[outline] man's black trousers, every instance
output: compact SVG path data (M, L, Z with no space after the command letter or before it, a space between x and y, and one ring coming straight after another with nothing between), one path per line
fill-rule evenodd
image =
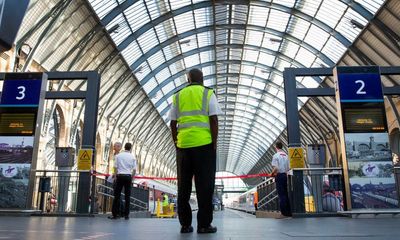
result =
M178 212L180 224L183 226L190 226L192 221L192 210L189 202L192 189L192 180L194 175L198 207L198 212L197 216L198 228L207 227L210 225L213 219L213 208L212 201L215 183L216 161L216 152L211 144L202 146L190 148L177 148L177 162L178 184Z
M130 208L130 199L132 183L132 176L127 174L125 175L117 175L116 180L116 186L114 190L114 198L112 208L112 214L115 218L116 217L118 216L120 212L121 196L122 188L124 188L125 197L125 201L124 216L129 216Z
M287 174L285 173L278 173L276 177L275 176L276 189L278 194L279 200L279 204L281 212L282 215L286 216L290 216L292 215L291 212L290 204L288 196L287 176Z

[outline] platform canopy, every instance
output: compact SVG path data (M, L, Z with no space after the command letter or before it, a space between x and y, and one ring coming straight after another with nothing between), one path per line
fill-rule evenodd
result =
M330 67L334 66L383 4L385 0L278 0L267 1L247 0L216 0L212 1L192 0L88 0L122 55L134 73L140 84L166 124L169 122L168 113L171 106L173 94L187 85L187 71L193 67L203 70L206 86L214 89L224 114L220 116L220 132L218 146L218 170L232 172L237 174L248 173L282 132L286 127L282 71L287 67ZM316 77L297 78L298 87L318 87L323 79ZM299 100L298 104L299 110L304 102Z

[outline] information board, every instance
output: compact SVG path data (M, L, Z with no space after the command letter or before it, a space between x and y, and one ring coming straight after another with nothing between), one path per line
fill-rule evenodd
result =
M30 201L32 196L34 176L30 174L32 165L35 166L35 162L37 158L37 145L39 142L39 136L40 128L37 124L41 119L41 114L37 114L42 111L45 91L45 87L47 76L42 73L10 73L5 75L0 103L0 187L1 191L0 198L0 209L25 209L30 207Z
M379 67L375 66L369 66L367 67L336 67L334 73L336 80L336 97L338 109L341 148L345 155L343 159L344 176L346 192L346 198L348 209L372 208L390 208L397 207L393 202L397 202L397 195L395 185L395 179L393 173L393 166L388 134L388 130Z

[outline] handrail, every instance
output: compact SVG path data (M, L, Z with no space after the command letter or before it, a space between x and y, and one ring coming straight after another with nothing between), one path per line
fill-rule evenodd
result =
M130 203L133 204L133 205L142 209L143 209L147 210L148 206L146 203L145 206L138 205L137 203L133 202ZM97 192L100 194L104 196L111 197L109 198L114 198L114 196L107 193L101 192ZM138 200L136 199L134 198L134 200Z
M113 191L115 190L111 187L109 187L105 185L99 184L97 184L97 187L102 187L106 189L108 189L112 191ZM143 204L147 206L147 203L140 200L132 196L129 197L133 199L134 199L134 200ZM122 192L121 194L123 194Z
M256 186L260 186L264 184L271 184L267 182L271 181L274 181L275 178L274 177L270 177L268 178Z
M314 171L319 170L317 171L324 170L343 170L343 168L339 167L332 167L330 168L294 168L291 170L296 171Z
M264 201L266 202L262 204L258 204L260 205L257 207L261 208L266 205L270 203L272 201L277 198L277 195L273 196L272 198L268 199L272 194L276 193L276 189L274 189L274 190L269 193L269 194L262 198L259 202L260 203L264 202Z

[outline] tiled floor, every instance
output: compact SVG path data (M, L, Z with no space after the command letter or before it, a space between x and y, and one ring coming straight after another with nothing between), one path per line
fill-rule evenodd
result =
M261 219L244 213L231 210L214 213L214 225L218 227L218 233L201 235L196 233L184 234L179 233L179 224L177 219L154 219L132 218L127 221L123 219L112 220L102 217L0 217L0 239L58 240L69 239L80 239L84 240L95 239L139 239L148 240L155 239L160 240L169 239L173 240L178 239L229 239L236 240L243 239L247 240L262 239L308 239L389 239L400 239L400 218L371 219L331 218L308 218L286 219ZM196 222L192 223L196 231Z

